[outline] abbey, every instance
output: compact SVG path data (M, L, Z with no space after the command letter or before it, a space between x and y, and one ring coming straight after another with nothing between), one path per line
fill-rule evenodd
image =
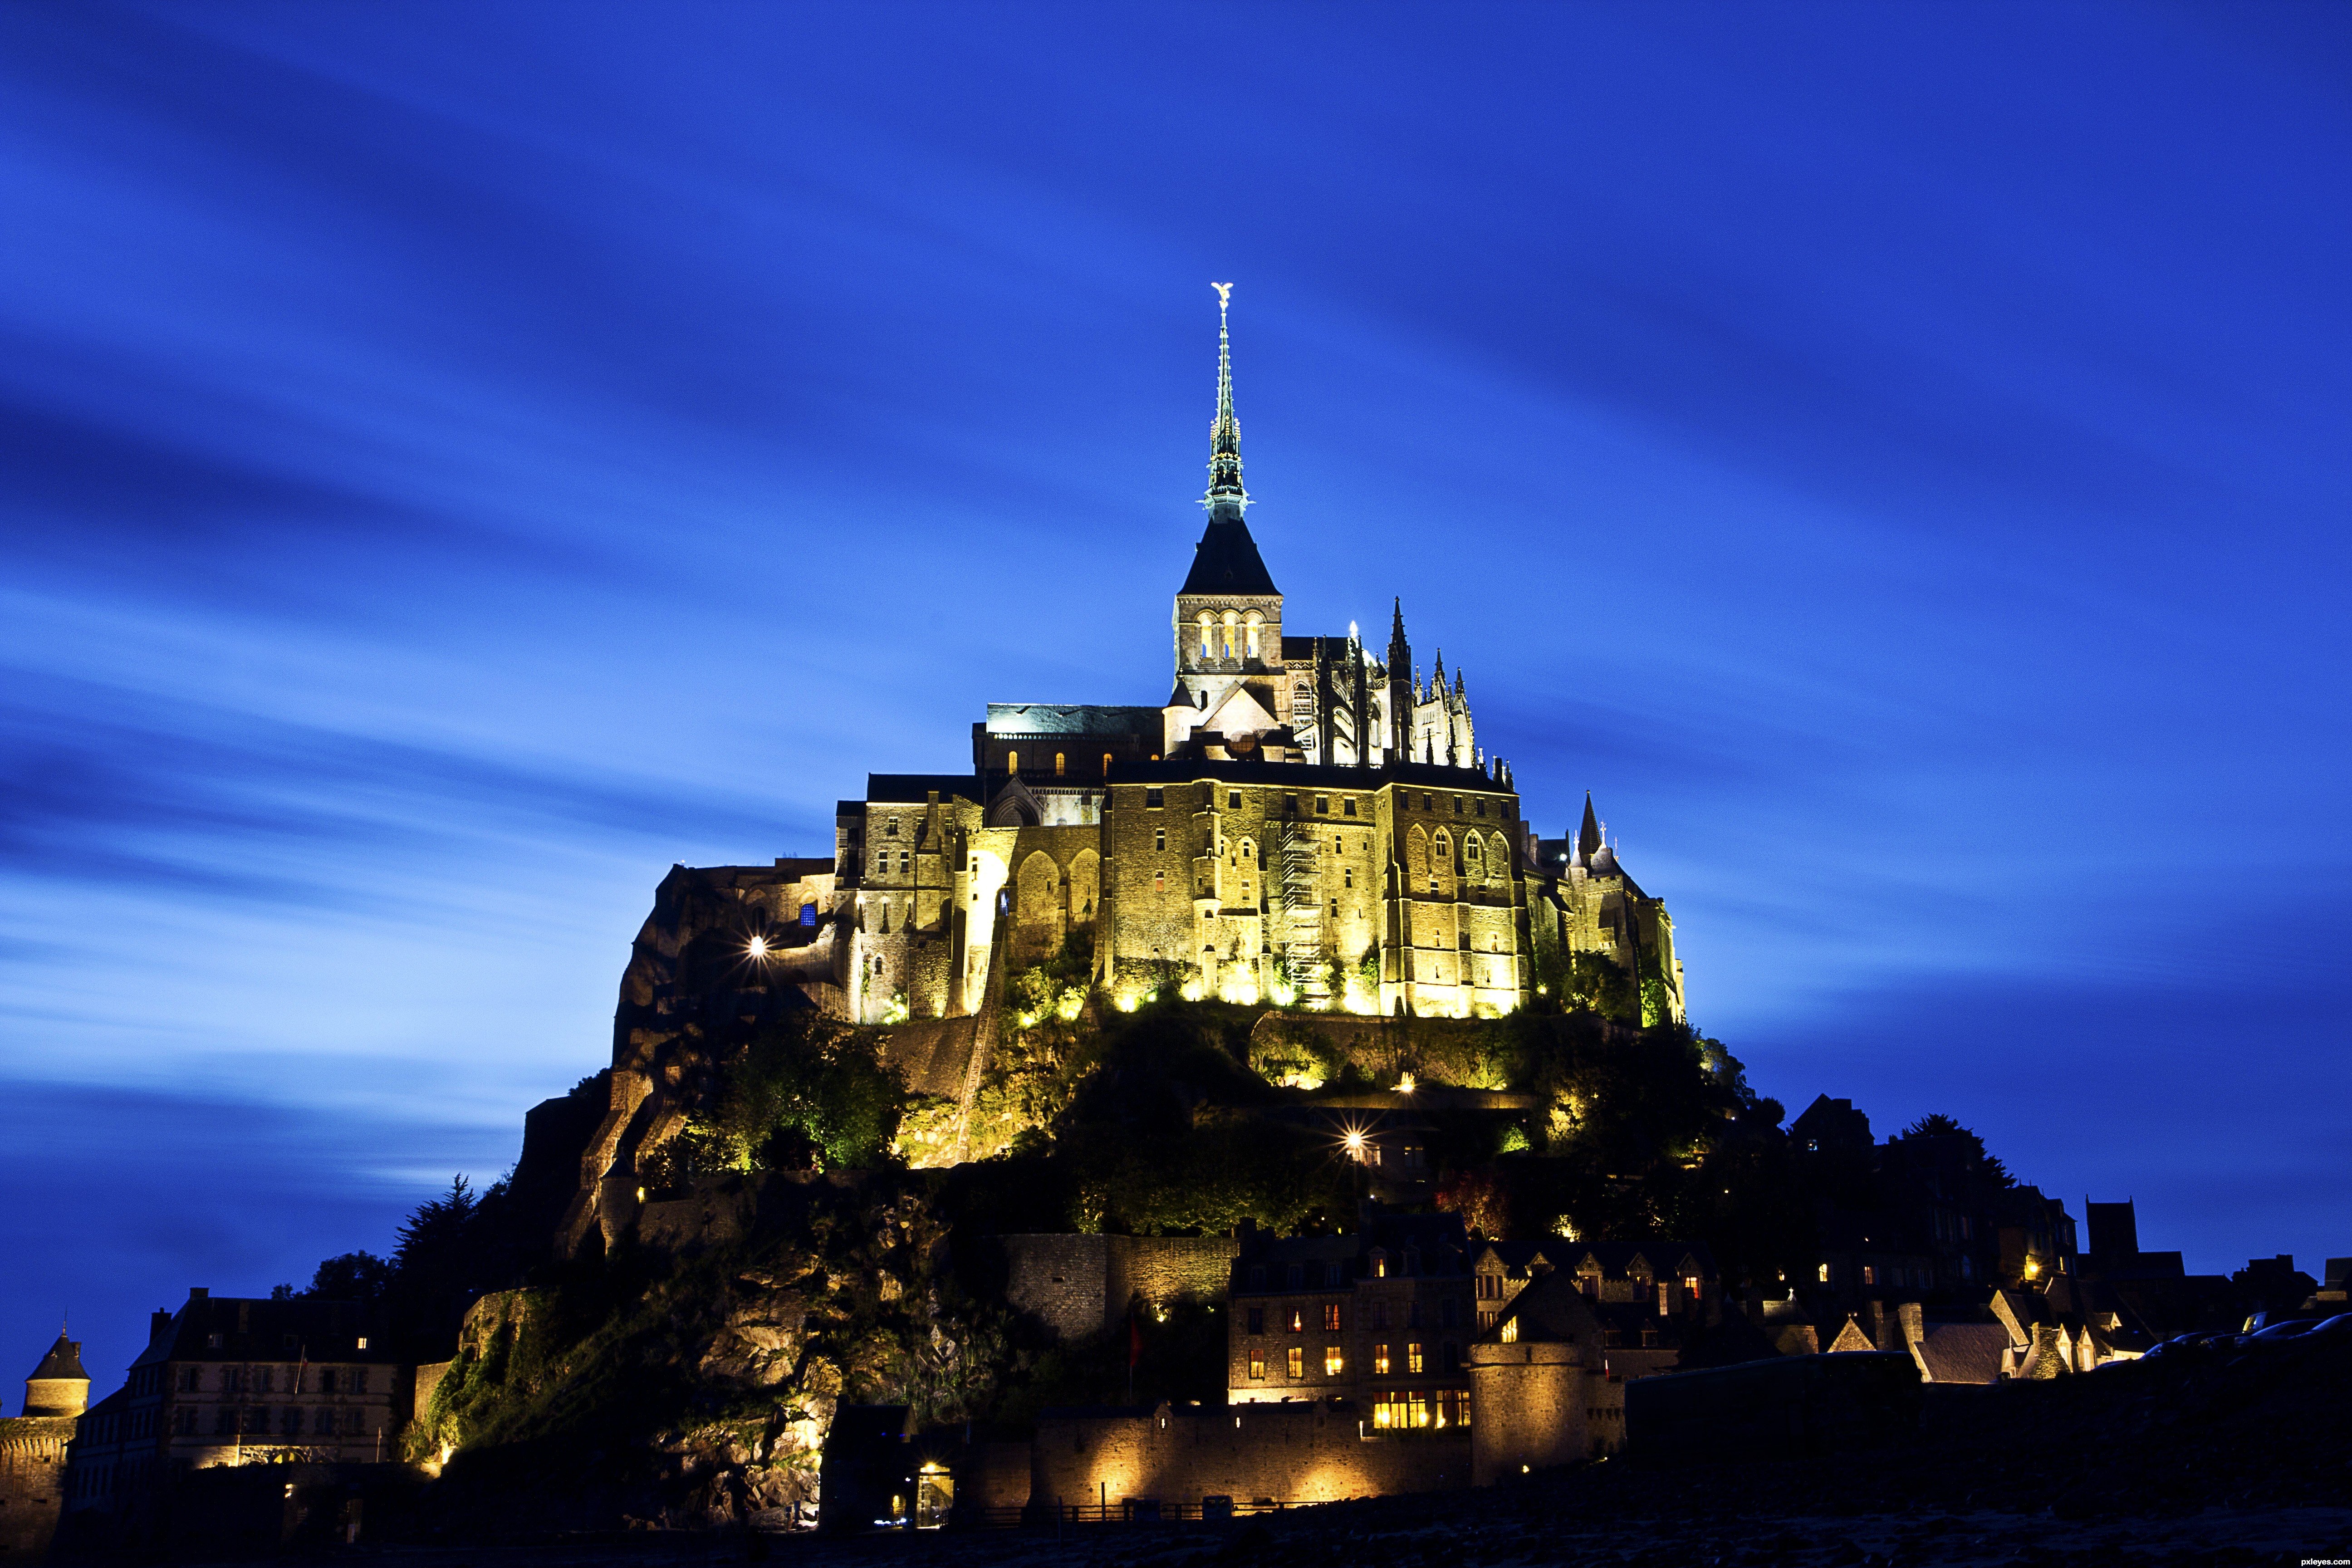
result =
M1159 705L993 702L972 729L970 768L939 775L870 774L864 798L839 803L834 856L714 873L767 924L757 942L764 960L858 1022L965 1016L984 1009L992 974L1062 953L1082 957L1098 984L1126 1005L1163 986L1243 1002L1442 1017L1498 1015L1529 997L1549 958L1602 953L1640 980L1647 1014L1680 1018L1683 984L1667 912L1622 870L1590 805L1573 837L1542 840L1524 820L1511 769L1480 745L1464 676L1434 657L1423 676L1397 603L1384 649L1370 648L1352 625L1344 635L1295 635L1285 624L1284 597L1249 528L1222 289L1218 376L1204 529L1171 607L1171 689Z

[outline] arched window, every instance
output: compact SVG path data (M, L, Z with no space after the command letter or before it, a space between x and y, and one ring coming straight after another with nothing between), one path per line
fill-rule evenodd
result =
M1061 752L1055 752L1054 769L1055 777L1064 776L1066 770L1066 754Z
M1228 609L1223 615L1223 645L1222 651L1223 658L1230 659L1235 657L1235 632L1238 617L1236 612Z
M1106 752L1102 756L1102 773L1106 779L1111 770L1113 760L1113 754Z
M1019 753L1016 749L1007 752L1006 758L1006 771L1008 775L1016 774L1019 769Z
M1244 623L1245 643L1245 656L1254 660L1260 658L1260 641L1263 618L1259 613L1253 611L1247 616Z
M1200 658L1206 658L1213 655L1213 616L1208 611L1202 611L1198 616Z

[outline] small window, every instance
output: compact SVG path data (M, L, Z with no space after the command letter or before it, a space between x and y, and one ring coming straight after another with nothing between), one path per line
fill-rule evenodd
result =
M1163 828L1155 829L1155 837L1154 847L1155 851L1164 851L1166 847L1166 830Z
M1339 1332L1341 1327L1341 1308L1339 1303L1333 1301L1324 1303L1322 1307L1322 1328L1325 1332Z
M1317 795L1315 805L1316 813L1319 815L1329 815L1329 797L1326 795Z
M1482 799L1475 802L1475 816L1482 817L1486 816L1486 803Z
M1242 805L1242 796L1239 791L1228 791L1228 809L1239 810Z
M1056 777L1064 776L1066 771L1066 761L1065 753L1057 752L1055 755L1054 771Z
M898 819L894 818L886 819L885 837L898 837L899 826Z
M1336 920L1339 913L1339 901L1334 898L1329 900L1330 907L1329 910L1330 918Z
M1422 1374L1424 1370L1423 1345L1418 1342L1411 1342L1406 1346L1406 1372L1412 1374Z
M1381 1342L1371 1346L1372 1373L1379 1376L1388 1376L1391 1371L1391 1360L1388 1343Z
M1106 779L1112 769L1113 760L1113 753L1107 752L1102 753L1101 762L1102 773Z
M1358 815L1358 804L1355 798L1350 797L1344 800L1344 815L1352 817Z
M1286 1369L1289 1378L1294 1381L1304 1380L1304 1353L1302 1346L1290 1346L1286 1352Z
M1146 808L1160 808L1163 805L1163 791L1159 789L1149 789L1146 795Z
M1262 1350L1254 1349L1248 1352L1247 1364L1247 1375L1254 1380L1263 1380L1266 1374L1266 1361L1265 1353Z
M1443 1342L1441 1348L1440 1371L1449 1374L1457 1372L1461 1365L1459 1347L1456 1342L1449 1340Z
M1818 1272L1818 1282L1824 1285L1831 1283L1832 1274L1831 1266L1827 1263L1823 1263L1819 1266Z
M1165 872L1155 872L1153 878L1153 888L1155 891L1165 891Z
M1297 808L1297 796L1294 794L1286 794L1284 798L1284 809L1286 814L1295 815Z
M1008 775L1017 773L1019 767L1019 752L1015 750L1006 752L1006 772ZM892 834L896 833L896 825L894 821L891 827Z
M1264 1291L1267 1287L1267 1275L1265 1266L1254 1266L1248 1270L1249 1289L1255 1291Z
M814 902L806 902L801 906L799 913L799 924L803 928L814 928L816 923L816 908Z
M1246 1310L1246 1332L1254 1337L1263 1335L1265 1331L1265 1309L1261 1306L1253 1306Z
M1352 889L1353 884L1352 878L1352 867L1343 870L1343 886L1348 889Z
M1371 1320L1370 1324L1374 1330L1384 1331L1389 1327L1388 1301L1384 1299L1375 1298L1370 1304Z
M1304 1333L1305 1313L1303 1309L1294 1306L1286 1310L1286 1331L1293 1334Z
M1326 1345L1324 1352L1324 1375L1328 1378L1338 1378L1342 1375L1344 1368L1344 1359L1341 1348L1337 1345Z

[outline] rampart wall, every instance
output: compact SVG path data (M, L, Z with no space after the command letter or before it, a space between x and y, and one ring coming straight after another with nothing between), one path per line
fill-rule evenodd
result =
M1239 1243L1232 1237L1159 1237L1074 1234L1032 1234L999 1237L1007 1267L1006 1298L1012 1305L1042 1320L1060 1340L1076 1340L1116 1327L1124 1321L1130 1300L1139 1295L1148 1305L1184 1300L1223 1300Z
M1472 1483L1471 1435L1455 1431L1402 1434L1371 1432L1368 1410L1350 1402L1328 1401L1218 1407L1160 1405L1156 1409L1050 1410L1041 1414L1033 1449L1031 1505L1116 1505L1129 1499L1197 1505L1203 1497L1228 1496L1240 1503L1309 1503L1367 1496L1464 1489Z
M67 1446L74 1435L76 1421L73 1416L36 1416L0 1419L0 1560L12 1563L37 1562L45 1555L56 1532L65 1500Z

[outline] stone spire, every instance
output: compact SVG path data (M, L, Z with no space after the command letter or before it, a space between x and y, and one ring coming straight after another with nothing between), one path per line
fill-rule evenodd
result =
M1220 336L1217 413L1213 426L1212 479L1203 502L1214 515L1238 517L1249 500L1243 485L1239 431L1234 405L1227 319L1232 283L1213 284L1220 298Z
M1580 861L1589 862L1592 855L1602 847L1602 837L1591 794L1588 790L1582 822L1577 842L1577 857Z

